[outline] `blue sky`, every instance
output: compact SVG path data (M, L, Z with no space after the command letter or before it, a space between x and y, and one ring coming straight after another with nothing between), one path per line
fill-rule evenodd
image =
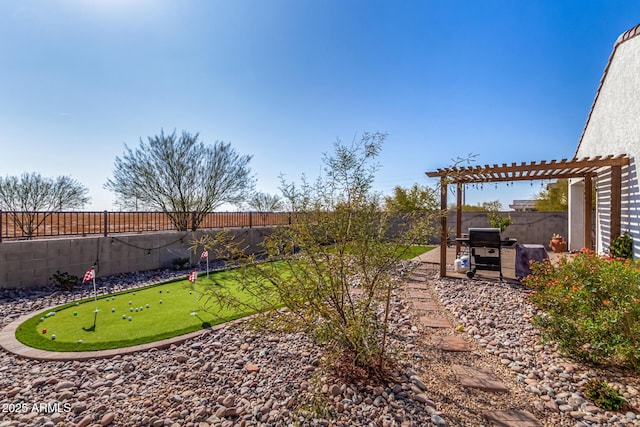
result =
M302 173L314 178L321 170L321 153L330 151L337 137L348 143L364 131L388 132L375 189L389 193L395 185L436 184L423 173L449 165L454 158L476 152L478 164L572 158L616 37L640 22L640 3L634 0L447 1L273 0L266 1L164 0L0 0L0 174L4 176L34 171L46 176L70 175L88 187L93 201L87 209L113 209L113 195L103 188L125 143L134 148L142 138L175 129L198 133L204 142L229 141L238 152L253 155L252 166L259 190L277 194L279 174L296 181ZM499 199L505 208L514 198L528 198L540 190L540 183L468 191L467 203Z

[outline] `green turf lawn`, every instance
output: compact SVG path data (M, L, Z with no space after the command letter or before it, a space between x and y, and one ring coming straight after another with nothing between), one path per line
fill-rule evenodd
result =
M54 308L40 313L21 324L16 331L16 339L31 347L53 351L77 351L100 350L125 347L156 341L188 333L210 326L253 314L248 311L238 311L233 308L223 307L202 297L203 291L212 286L220 287L248 302L250 296L242 291L235 279L233 269L211 273L209 278L201 272L197 279L195 295L193 284L185 278L144 288L99 297L97 301L98 312L94 312L97 302L92 298ZM402 258L409 259L431 250L433 246L412 246ZM55 312L53 316L46 315Z
M94 312L96 304L93 298L61 306L41 313L21 324L15 334L18 340L32 347L55 351L69 351L98 350L130 346L165 339L252 314L218 306L210 302L206 312L204 305L206 298L200 298L204 289L210 286L222 286L235 295L250 298L242 293L230 271L211 273L208 279L204 273L199 274L196 285L196 294L193 293L193 284L187 280L183 279L149 287L106 296L100 296L97 301L98 313ZM47 317L49 312L55 312L55 315Z
M404 259L410 259L414 258L435 248L437 246L419 246L415 245L417 246L410 246L407 251L407 252L402 255L401 258Z

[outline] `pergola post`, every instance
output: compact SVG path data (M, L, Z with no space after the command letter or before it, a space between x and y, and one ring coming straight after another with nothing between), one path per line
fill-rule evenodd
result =
M440 239L441 237L440 248L440 277L445 277L446 275L447 242L448 235L447 230L447 179L444 175L440 180L441 200L441 232Z
M461 238L462 211L463 195L464 187L461 183L457 183L457 193L456 216L456 238ZM460 243L457 239L456 244L456 256L460 251Z
M621 166L611 166L611 197L610 202L611 206L610 231L610 243L621 234Z
M584 229L583 242L585 248L592 249L593 245L592 236L592 216L593 194L593 181L591 173L586 173L584 179L584 198L583 215Z

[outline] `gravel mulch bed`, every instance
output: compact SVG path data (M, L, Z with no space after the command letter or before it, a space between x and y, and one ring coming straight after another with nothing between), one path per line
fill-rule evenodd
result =
M211 332L167 349L159 349L107 359L78 362L44 362L18 358L5 352L0 353L0 426L85 426L92 425L137 426L435 426L485 426L483 411L495 409L524 409L530 411L545 425L640 425L640 420L632 413L611 413L599 410L585 400L580 390L586 379L604 373L565 359L550 345L543 345L530 322L532 310L525 300L525 290L504 284L436 278L434 271L420 276L430 292L439 297L438 310L465 330L423 328L404 287L400 287L393 297L390 330L390 349L400 360L394 371L395 380L379 386L356 386L345 384L325 374L321 367L330 362L324 358L324 351L302 334L280 334L266 331L258 332L246 325L231 326ZM3 291L0 295L0 327L22 314L92 295L86 287L64 296L49 289L38 291ZM508 388L508 393L491 393L460 387L450 367L454 364L486 367L496 373ZM187 274L165 270L101 278L97 285L105 293L151 284ZM606 379L625 394L637 407L640 382L636 374L620 371L607 373ZM437 335L462 335L472 348L472 352L450 353L441 351L433 344Z

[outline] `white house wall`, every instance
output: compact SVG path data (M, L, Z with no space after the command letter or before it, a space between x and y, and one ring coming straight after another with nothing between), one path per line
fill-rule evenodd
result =
M640 158L640 36L635 36L636 30L633 37L626 39L620 38L617 42L602 81L576 153L577 158L623 154L629 155L631 166L623 168L622 185L621 232L629 231L634 239L634 256L640 258L640 193L637 172L636 159ZM610 171L604 170L598 174L595 183L597 194L597 230L596 249L600 252L606 251L610 243Z

